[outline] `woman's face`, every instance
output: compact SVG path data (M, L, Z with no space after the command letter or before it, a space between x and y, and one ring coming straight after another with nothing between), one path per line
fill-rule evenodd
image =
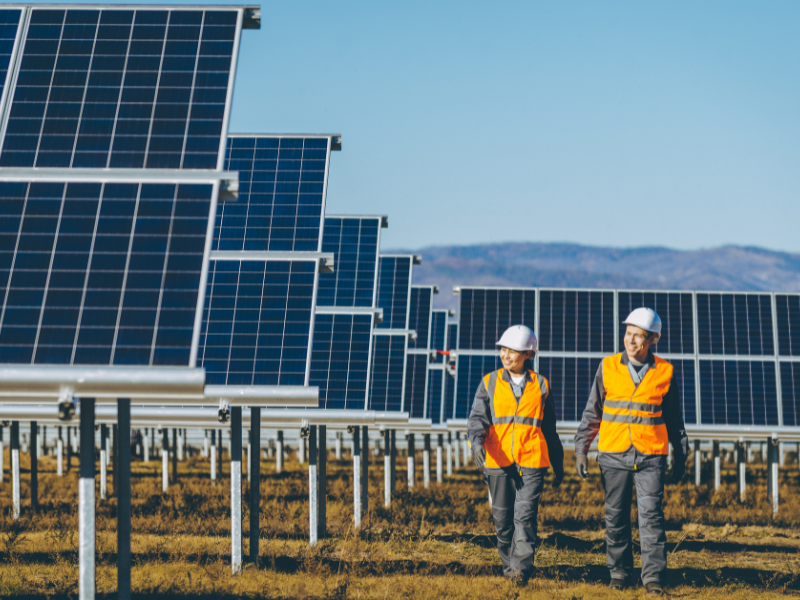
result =
M532 356L532 352L530 351L521 352L504 347L501 347L500 354L501 361L505 369L515 374L522 374L525 370L525 360Z

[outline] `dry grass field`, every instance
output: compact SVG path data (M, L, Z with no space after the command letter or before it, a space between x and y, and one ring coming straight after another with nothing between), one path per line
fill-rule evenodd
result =
M352 530L352 469L350 461L335 462L330 456L328 492L328 537L311 549L308 544L307 470L294 459L280 476L274 473L274 461L263 460L260 565L246 564L242 576L230 575L230 479L211 484L208 462L195 456L180 464L180 480L161 494L160 461L133 464L133 591L136 598L301 598L350 599L539 598L546 599L637 598L645 596L640 586L621 592L608 592L604 553L603 500L596 464L589 482L581 483L570 469L561 490L546 489L542 497L537 574L526 588L516 589L501 577L485 486L472 465L461 469L443 484L422 489L420 471L415 489L405 486L405 460L398 460L398 488L390 509L383 508L383 459L371 463L370 510L360 531ZM736 498L733 470L725 471L726 483L721 492L687 483L668 487L666 508L669 546L668 593L675 598L725 599L800 597L800 481L796 460L781 473L781 512L774 518L766 498L763 464L748 465L748 497L743 505ZM23 454L23 519L12 521L7 451L6 474L0 489L0 598L77 598L77 458L67 476L58 479L52 457L40 459L40 508L35 513L29 508L28 461ZM97 501L97 597L116 596L116 500ZM249 517L245 505L245 532Z

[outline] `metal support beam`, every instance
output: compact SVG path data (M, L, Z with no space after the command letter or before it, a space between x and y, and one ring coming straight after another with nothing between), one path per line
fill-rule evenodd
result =
M695 485L699 487L701 484L701 480L702 454L700 448L700 441L695 439L694 444L694 454L695 476Z
M391 477L391 430L385 430L384 433L384 505L387 509L391 503L392 482Z
M455 468L456 470L461 467L460 460L460 454L459 450L460 440L460 432L456 432L455 439L452 446L454 458Z
M406 434L407 444L407 472L408 488L410 489L414 487L415 471L415 460L414 433L412 432Z
M56 453L57 467L57 476L62 477L63 475L64 449L63 436L62 432L64 427L58 425L58 430L57 449Z
M223 434L222 430L217 430L217 459L218 477L220 478L224 477L223 446Z
M260 530L260 502L261 466L260 461L261 431L260 408L254 406L251 410L251 419L250 440L257 450L249 453L249 462L248 475L250 482L250 505L249 509L250 519L250 562L258 566Z
M318 538L321 539L327 537L327 436L326 425L319 425L318 460L319 482L318 489L319 501L318 524Z
M95 596L95 483L94 428L95 399L80 398L80 437L79 521L79 600L93 600Z
M361 527L362 512L361 501L361 467L360 465L361 455L360 451L359 426L353 426L352 440L353 446L352 454L354 471L353 470L354 496L354 527L357 529Z
M298 442L298 460L301 465L306 463L306 447L304 438L300 435Z
M276 454L276 473L280 474L283 470L284 456L284 438L283 431L277 431Z
M390 474L391 490L393 493L396 489L397 481L397 473L396 468L397 456L396 429L390 429L391 439L391 455Z
M178 483L178 455L180 444L178 437L178 432L176 428L172 428L172 444L171 455L172 473L172 477L173 483Z
M117 403L118 411L118 425L119 447L117 482L117 587L119 600L130 600L131 595L131 454L130 399L118 399Z
M142 454L144 463L149 463L150 457L150 452L149 433L148 428L145 428L144 433L142 436Z
M107 473L106 456L108 451L107 447L108 435L108 426L105 424L101 424L100 427L100 496L101 500L107 499Z
M767 444L767 450L770 456L769 467L769 476L768 480L770 484L769 494L772 504L773 514L777 514L779 507L779 446L777 441L769 437Z
M0 424L0 483L2 483L4 478L4 444L3 435L4 427Z
M736 482L738 489L740 502L744 502L745 494L747 483L745 466L747 462L747 449L744 442L737 442L736 453L737 464Z
M341 432L336 432L335 439L335 457L337 461L342 459L342 443Z
M437 472L436 479L439 484L443 483L443 434L439 433L437 437L436 458L436 470Z
M213 485L216 485L217 477L217 434L216 430L211 430L210 449L209 453L210 461L210 478Z
M310 425L309 448L309 467L308 471L309 485L309 540L311 546L316 546L318 539L318 482L317 459L317 429L316 425Z
M168 491L169 483L168 469L169 451L168 429L163 427L162 432L162 492L166 493Z
M11 426L11 434L10 447L12 471L12 515L14 520L19 520L21 509L20 490L20 460L19 437L19 421L12 421Z
M431 445L430 434L424 434L423 439L423 484L425 489L428 489L430 485L430 455Z
M67 426L67 438L66 469L69 474L71 467L71 460L73 452L72 433L72 427Z
M364 424L361 428L361 474L361 495L362 499L361 506L363 515L369 516L369 490L368 486L369 464L369 447L368 426Z
M232 566L232 573L236 575L242 573L242 469L242 410L240 406L232 406L231 411L231 500Z
M713 441L713 450L714 472L714 486L715 491L719 491L721 484L721 463L719 443L718 441Z
M119 442L118 423L114 423L112 426L112 433L113 469L112 485L111 492L116 494L118 489L119 459Z
M36 421L31 421L30 426L31 437L30 442L30 504L32 509L38 508L38 456L39 450L38 425ZM94 447L94 443L91 445Z
M453 471L452 441L452 433L448 431L447 438L447 476L448 478L452 477Z

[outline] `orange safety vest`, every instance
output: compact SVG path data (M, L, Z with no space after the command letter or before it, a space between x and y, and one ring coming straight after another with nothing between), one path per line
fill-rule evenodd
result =
M599 433L599 451L617 453L627 451L632 444L638 451L650 455L668 455L668 436L666 426L662 416L662 400L669 390L673 373L673 365L655 355L655 365L650 366L640 384L636 387L626 364L621 363L621 353L605 358L602 363L603 384L606 393L603 408L603 413Z
M522 396L518 403L510 384L502 378L504 368L484 376L484 384L489 396L492 423L484 444L486 455L485 467L490 468L506 467L515 464L520 467L533 468L545 468L550 466L548 448L541 427L544 416L544 400L549 392L549 384L545 378L530 370L531 381L527 382Z

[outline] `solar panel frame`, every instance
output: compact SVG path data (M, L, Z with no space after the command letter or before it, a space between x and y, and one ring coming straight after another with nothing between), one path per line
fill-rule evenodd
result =
M379 254L378 260L379 264L376 302L376 306L384 310L384 318L382 323L378 325L377 329L409 330L411 294L413 267L416 257L411 255ZM405 266L401 265L398 271L397 261L404 261L408 259L407 283L401 280L400 285L407 286L405 297L405 309L399 308L395 310L395 299L401 299L403 295L396 295L394 291L398 276L405 278ZM382 294L384 259L388 265L391 261L393 270L391 280L392 285L391 298L387 299ZM399 315L401 311L405 314L401 320ZM395 324L394 320L403 321ZM401 323L403 327L395 327Z
M431 331L433 311L433 296L435 293L435 286L413 286L412 284L411 288L408 312L408 328L417 332L417 337L413 340L409 340L409 351L414 350L425 350L427 354L431 347Z
M20 11L15 40L11 53L2 86L2 91L0 94L0 147L2 147L2 140L5 134L8 112L10 91L14 86L13 84L16 80L16 73L18 69L18 62L20 59L20 47L24 32L24 26L26 14L26 5L6 5L3 9Z
M407 357L407 344L408 336L407 332L394 332L387 330L373 329L373 341L369 385L369 391L368 408L373 410L399 412L403 412L405 393ZM385 344L388 344L388 359L393 362L385 364L385 371L376 372L376 368L384 366L381 360L377 360L377 352L382 351ZM395 381L395 390L399 389L396 405L389 406L390 392L392 388L392 377ZM379 398L375 388L378 384L386 390ZM403 363L398 374L392 371L393 367L398 367L398 359ZM380 376L381 381L377 381L376 374Z

